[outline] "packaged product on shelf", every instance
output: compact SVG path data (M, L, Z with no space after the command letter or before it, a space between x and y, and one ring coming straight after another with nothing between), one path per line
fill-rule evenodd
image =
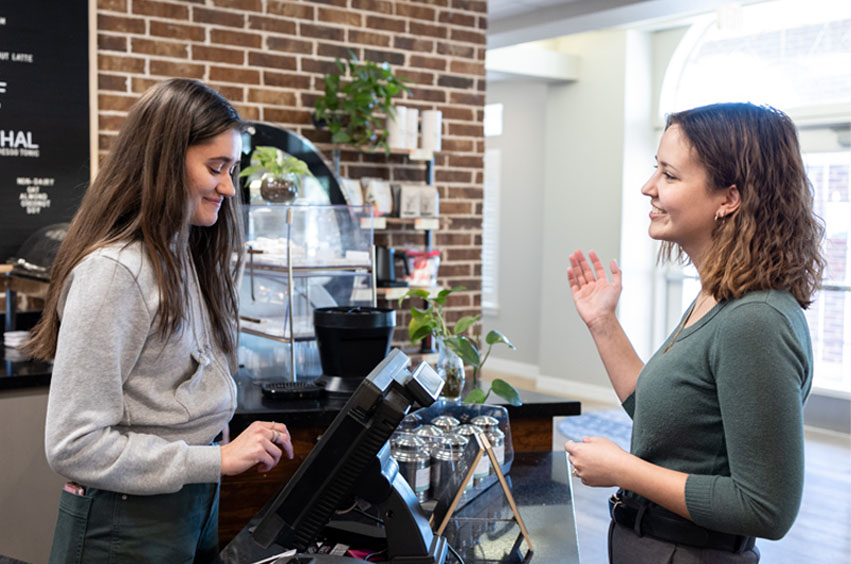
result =
M412 218L421 216L421 190L424 185L416 184L392 184L394 200L394 207L398 212L399 217L408 217Z
M358 180L347 178L340 178L341 182L340 186L344 197L348 205L355 205L359 206L364 204L363 192L360 181Z
M393 200L389 181L377 179L370 179L367 185L364 197L367 203L371 204L375 209L377 215L391 215L393 211Z
M406 254L409 265L409 274L406 278L410 286L431 287L437 286L438 270L440 259L440 250L422 251L407 249Z
M420 217L439 217L439 197L437 187L430 185L422 185L419 190L420 198Z

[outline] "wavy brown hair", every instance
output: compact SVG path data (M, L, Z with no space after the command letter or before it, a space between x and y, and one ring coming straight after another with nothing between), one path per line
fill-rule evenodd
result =
M50 359L55 356L60 321L57 311L57 304L63 285L74 268L90 253L108 244L141 242L153 268L159 289L160 301L155 324L162 338L179 330L188 307L191 264L195 266L202 295L210 315L214 340L231 358L235 358L237 313L236 273L242 263L242 225L238 194L223 201L215 224L209 227L190 226L190 196L186 172L186 157L188 147L205 142L230 129L242 130L243 124L237 112L220 94L197 81L185 79L170 79L151 87L131 108L111 149L95 179L87 190L53 264L50 286L42 317L35 329L27 350L36 358Z
M710 190L721 190L735 184L742 198L739 208L716 224L711 247L701 267L701 284L717 301L738 298L750 291L769 289L788 290L803 308L808 307L821 281L825 263L820 247L824 232L823 223L814 213L812 187L806 175L795 126L789 117L777 109L745 103L725 103L705 106L669 115L665 128L678 125L706 170ZM660 252L660 259L670 259L677 245L665 241ZM682 249L677 249L678 258L682 258Z

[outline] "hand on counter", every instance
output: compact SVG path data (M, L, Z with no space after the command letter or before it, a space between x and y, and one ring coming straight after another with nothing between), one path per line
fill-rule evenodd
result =
M565 443L565 449L569 454L568 458L574 469L574 475L580 478L583 484L596 487L607 487L620 486L618 479L626 470L629 460L632 456L615 443L608 439L600 437L584 437L581 443L570 440Z
M258 472L267 472L276 466L284 453L288 459L293 459L293 449L290 436L285 425L277 422L255 421L231 442L221 447L221 471L223 475L234 475L239 474L258 464Z

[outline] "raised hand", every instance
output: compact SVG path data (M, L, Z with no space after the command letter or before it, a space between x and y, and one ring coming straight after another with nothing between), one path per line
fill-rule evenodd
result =
M281 423L271 422L255 421L231 442L221 447L221 471L223 475L234 475L239 474L258 464L258 472L269 472L280 460L281 456L286 455L288 459L293 459L293 449L290 436L285 425Z
M576 250L569 258L571 267L566 271L576 309L583 320L590 328L601 319L614 317L617 305L622 288L621 279L621 271L613 259L610 264L611 276L611 282L607 279L605 271L598 257L594 251L589 251L590 266L582 251Z

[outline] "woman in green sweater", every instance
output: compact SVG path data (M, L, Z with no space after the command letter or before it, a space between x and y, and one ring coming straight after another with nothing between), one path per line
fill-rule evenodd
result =
M608 535L611 563L693 562L750 563L760 560L753 537L780 538L790 529L800 506L804 474L803 407L812 383L812 345L803 311L811 302L825 264L819 248L823 230L813 211L813 197L802 161L795 126L783 112L750 104L715 104L670 115L658 149L656 170L641 190L651 201L649 236L662 242L660 259L689 259L700 275L701 290L675 331L646 364L637 356L616 317L622 275L614 260L609 281L597 254L589 252L590 264L579 250L570 256L568 279L578 313L588 327L618 397L634 422L630 454L604 438L588 437L565 445L576 476L589 486L621 488L610 502L613 518Z

